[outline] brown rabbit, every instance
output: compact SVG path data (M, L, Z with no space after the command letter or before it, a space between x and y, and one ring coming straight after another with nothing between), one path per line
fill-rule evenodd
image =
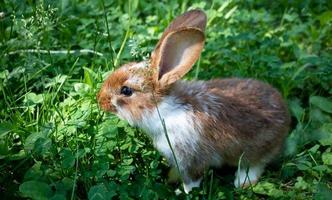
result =
M183 81L179 80L188 72L199 57L204 45L204 31L206 24L206 15L201 10L193 10L185 13L174 20L165 31L152 54L150 60L123 65L109 76L103 85L98 96L98 102L103 110L113 112L133 125L144 129L152 139L155 146L167 159L174 168L175 160L165 134L165 126L184 184L184 189L187 194L194 187L199 187L204 170L211 166L220 166L225 163L236 167L241 159L241 165L234 182L236 187L246 186L256 183L263 172L265 165L274 158L279 151L288 132L289 122L287 107L278 91L267 84L256 80L234 78L230 79L203 81Z

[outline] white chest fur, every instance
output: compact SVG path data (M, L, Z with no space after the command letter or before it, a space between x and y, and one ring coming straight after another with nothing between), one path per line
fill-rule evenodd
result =
M199 140L199 128L200 126L198 121L194 121L193 113L191 108L177 102L175 97L166 97L158 106L160 117L156 108L152 111L149 111L145 113L141 121L137 123L138 126L147 131L147 132L152 139L155 146L169 161L173 161L173 156L168 142L165 133L160 116L165 122L168 137L178 161L181 162L183 155L183 151L188 151L184 153L194 154L196 150L197 144ZM181 149L182 153L181 155L179 151Z

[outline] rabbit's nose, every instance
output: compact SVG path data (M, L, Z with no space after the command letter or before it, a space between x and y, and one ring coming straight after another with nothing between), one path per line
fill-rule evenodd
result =
M99 104L102 109L103 110L109 112L116 112L116 108L114 106L111 101L112 101L111 96L109 95L104 95L103 93L99 93L97 96L97 100Z

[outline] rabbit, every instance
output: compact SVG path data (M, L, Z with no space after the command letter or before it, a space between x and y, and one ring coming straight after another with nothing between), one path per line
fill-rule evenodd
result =
M199 187L204 171L210 167L220 167L224 164L238 167L234 182L235 187L246 187L256 183L263 172L264 168L280 151L284 140L288 132L290 121L287 107L279 92L268 84L257 80L249 79L231 78L202 81L190 81L180 80L192 67L199 57L204 46L205 38L204 34L207 18L204 12L196 9L187 12L174 19L164 32L151 55L150 60L125 64L110 74L103 84L97 96L97 100L102 110L114 113L120 118L128 121L130 125L140 127L148 134L157 150L166 158L170 165L178 169L183 182L184 192L188 193L195 187Z

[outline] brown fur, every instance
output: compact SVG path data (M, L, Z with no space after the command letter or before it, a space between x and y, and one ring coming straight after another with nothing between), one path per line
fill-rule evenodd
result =
M242 155L244 165L265 165L278 153L287 134L290 122L287 107L280 94L268 84L250 79L239 79L235 78L219 80L186 82L179 80L187 73L198 58L203 48L206 17L202 11L193 10L188 12L174 20L170 26L164 32L153 53L149 62L131 63L123 66L112 73L104 83L97 97L100 105L103 110L119 114L125 109L124 118L133 122L141 120L147 113L151 113L166 97L173 97L176 105L183 105L187 116L194 116L194 131L199 133L200 139L192 150L180 143L174 146L175 151L182 159L180 164L183 171L184 182L189 183L193 180L198 180L206 168L216 161L220 160L231 165L237 165ZM134 90L133 96L125 96L119 93L122 86L128 86ZM168 159L174 166L174 160Z
M203 132L202 151L208 149L217 150L224 159L225 162L231 165L237 165L240 157L244 152L243 158L253 164L261 162L267 163L278 151L288 131L290 120L286 105L277 91L267 84L251 79L224 79L222 80L214 80L206 82L179 82L178 85L170 89L172 95L176 96L181 99L181 103L192 105L196 117L204 123ZM206 160L210 156L202 154L200 160ZM202 91L202 84L208 90ZM190 94L185 92L190 90ZM210 150L206 153L211 154Z
M153 82L151 78L150 68L141 68L135 69L135 66L142 63L131 63L123 66L118 69L111 74L105 81L100 91L97 96L99 104L103 110L111 112L116 113L117 111L114 105L112 105L111 100L113 98L117 98L117 104L131 112L135 120L139 120L142 116L142 112L147 109L150 110L156 106L154 101L158 102L160 99L160 92L153 92L156 83ZM120 94L121 86L128 86L134 89L135 98L129 98L124 96ZM127 84L127 82L131 77L143 78L142 84Z

